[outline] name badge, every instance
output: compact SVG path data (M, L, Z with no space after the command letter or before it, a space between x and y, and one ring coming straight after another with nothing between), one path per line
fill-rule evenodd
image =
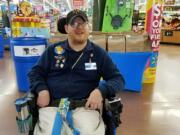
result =
M97 70L97 66L96 63L85 63L85 70Z

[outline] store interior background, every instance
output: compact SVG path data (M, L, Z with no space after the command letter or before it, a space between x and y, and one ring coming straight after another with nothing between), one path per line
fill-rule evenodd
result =
M121 116L122 124L117 129L117 135L178 135L180 132L180 127L179 123L180 119L180 76L180 61L179 63L180 55L180 0L176 0L174 4L164 5L163 18L164 16L161 33L161 42L159 50L156 73L156 77L154 83L142 83L142 89L139 91L122 91L120 94L124 107ZM14 100L25 94L19 91L16 80L16 73L13 60L10 52L10 48L7 43L4 47L4 54L3 58L0 58L0 124L0 135L19 135L16 123L16 115L17 115L14 104ZM51 23L44 23L44 27L49 29L51 37L49 41L51 42L55 42L63 38L57 31L56 21L61 17L65 16L73 7L73 0L29 0L33 6L39 6L44 8L47 13ZM134 18L137 22L138 27L132 27L132 31L137 32L140 36L144 29L146 9L146 0L135 0L135 5L134 9L138 10L140 16L138 20ZM93 24L93 0L86 0L84 6L82 8L87 10L90 22L91 31L99 31L100 27L102 27L99 23ZM134 44L131 41L135 48L130 45L129 51L135 52L136 51L149 51L149 48L142 48L142 44ZM8 4L6 0L0 0L0 5ZM122 47L116 48L110 48L110 50L115 50L117 49L122 52ZM99 35L99 32L97 38L104 38L104 35ZM15 0L13 4L16 4L22 0ZM103 48L105 43L105 41L101 41ZM100 0L96 0L96 2L100 2ZM113 41L108 44L114 43ZM174 0L168 0L171 2ZM121 39L119 42L122 43ZM13 34L18 34L19 32ZM98 39L90 37L93 39Z

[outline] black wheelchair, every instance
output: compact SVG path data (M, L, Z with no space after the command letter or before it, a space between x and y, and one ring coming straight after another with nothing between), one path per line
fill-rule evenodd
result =
M118 97L118 96L115 96L107 98L104 101L102 115L103 120L106 126L106 131L105 135L116 135L116 128L121 124L120 115L122 113L123 105L121 102L121 98ZM17 99L17 100L22 99L26 102L27 107L29 114L27 118L28 120L29 118L28 123L30 128L28 128L28 135L33 135L35 125L38 120L39 115L38 112L39 107L37 106L36 101L37 97L33 94L32 93L28 93L25 97ZM85 105L86 100L73 100L69 99L70 102L69 109L74 109L77 107L81 107ZM23 120L19 120L16 116L16 120L18 124L19 132L23 133L27 129L22 129L22 123L20 126L19 123ZM51 102L49 106L58 107L59 103L60 100L56 100L52 102ZM25 105L25 104L21 106L23 107L23 110ZM19 109L19 113L21 111L23 111ZM17 111L18 113L18 110Z

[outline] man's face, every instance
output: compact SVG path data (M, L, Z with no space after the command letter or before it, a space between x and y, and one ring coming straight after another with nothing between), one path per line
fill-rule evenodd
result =
M81 17L77 17L73 19L70 23L69 25L68 23L66 30L68 34L68 38L74 43L77 44L81 44L86 42L88 38L89 34L89 27L88 23L84 21Z

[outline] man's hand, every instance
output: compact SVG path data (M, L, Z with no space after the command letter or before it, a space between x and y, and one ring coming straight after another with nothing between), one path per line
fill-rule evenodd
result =
M99 89L97 89L93 90L90 94L90 96L89 96L85 106L85 108L90 109L96 110L96 109L100 110L102 107L102 103L103 99L101 93Z
M43 90L38 93L37 104L39 107L44 107L48 105L49 105L50 99L50 95L48 90Z

